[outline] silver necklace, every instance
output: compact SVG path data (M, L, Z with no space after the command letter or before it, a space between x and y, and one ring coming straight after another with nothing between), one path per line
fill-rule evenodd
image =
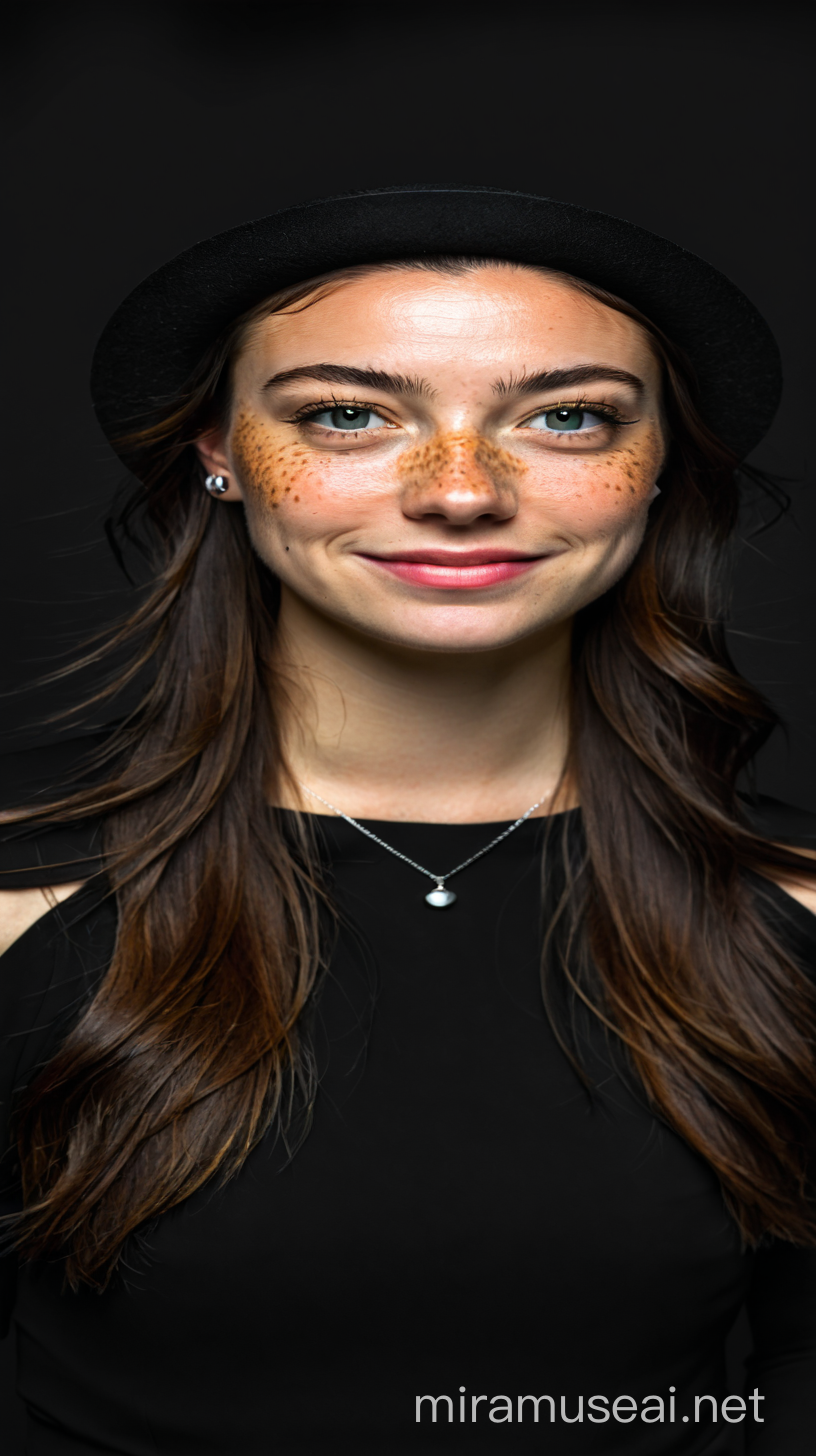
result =
M457 895L446 887L446 881L456 875L493 849L528 819L533 812L545 802L544 798L536 802L518 819L483 848L450 871L442 875L435 874L392 847L378 836L301 782L297 781L301 788L371 840L434 882L437 887L425 895L425 903L434 908L447 908L456 902Z

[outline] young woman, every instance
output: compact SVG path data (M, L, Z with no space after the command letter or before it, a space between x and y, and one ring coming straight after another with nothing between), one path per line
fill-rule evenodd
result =
M811 1452L816 1434L816 1221L809 1176L814 1148L814 816L749 797L744 774L774 715L728 660L723 631L722 569L737 510L736 467L773 417L780 382L774 341L746 298L705 263L632 225L564 204L488 189L404 188L294 208L200 244L155 273L114 314L97 351L93 388L101 425L139 482L120 525L147 543L154 572L132 619L111 640L145 684L140 707L97 743L91 762L29 805L5 816L2 1107L10 1122L6 1168L9 1290L33 1452L300 1454L550 1451L715 1454L743 1435L752 1455ZM744 1392L727 1393L724 1340L746 1303L755 1341Z

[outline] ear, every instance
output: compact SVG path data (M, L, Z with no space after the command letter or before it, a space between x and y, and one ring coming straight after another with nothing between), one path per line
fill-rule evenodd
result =
M225 450L221 431L214 430L200 437L195 442L195 449L201 461L205 474L222 476L228 487L227 491L217 497L222 501L233 502L243 499L243 494Z

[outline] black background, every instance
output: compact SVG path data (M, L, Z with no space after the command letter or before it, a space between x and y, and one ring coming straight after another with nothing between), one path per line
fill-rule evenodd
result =
M816 623L816 508L812 486L810 258L806 256L813 28L805 6L697 4L428 4L364 7L229 2L221 4L22 5L5 15L7 55L3 80L6 283L2 492L2 748L46 739L54 730L29 726L64 700L65 689L21 690L75 640L127 606L128 590L104 543L102 520L121 471L93 420L86 383L93 344L112 308L146 273L196 239L305 198L406 181L482 183L539 192L623 215L700 253L734 279L764 312L781 345L787 383L780 416L753 461L789 479L792 514L742 550L735 575L732 648L742 670L765 690L790 726L761 755L758 780L763 791L816 810L815 706L810 644Z
M19 690L3 699L0 747L20 744L19 730L55 705L60 692L18 692L72 641L124 607L128 595L103 539L101 522L120 471L94 422L86 384L93 342L116 303L146 272L200 237L302 199L397 181L471 181L541 192L623 215L699 252L732 277L762 309L780 341L787 380L784 402L770 436L753 459L791 480L794 514L743 551L736 575L733 650L742 669L767 692L790 726L762 754L759 779L765 791L816 809L815 705L809 646L816 619L816 505L807 481L811 431L809 236L803 215L809 193L808 97L812 89L812 26L805 6L583 4L405 5L351 10L322 5L280 6L227 3L24 6L10 12L12 49L1 92L8 115L3 187L8 201L5 336L2 586L4 613L2 687Z

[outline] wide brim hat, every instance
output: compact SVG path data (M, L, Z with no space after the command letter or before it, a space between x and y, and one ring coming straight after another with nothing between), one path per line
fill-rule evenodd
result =
M700 413L713 432L742 459L763 438L778 407L782 381L779 352L768 324L743 292L717 269L683 248L624 219L548 198L489 187L421 185L397 187L322 199L281 210L196 243L151 274L122 301L97 342L90 387L100 425L116 449L116 436L148 421L182 390L208 346L240 315L279 289L352 264L438 254L492 257L562 270L610 291L636 307L686 353L697 375Z

